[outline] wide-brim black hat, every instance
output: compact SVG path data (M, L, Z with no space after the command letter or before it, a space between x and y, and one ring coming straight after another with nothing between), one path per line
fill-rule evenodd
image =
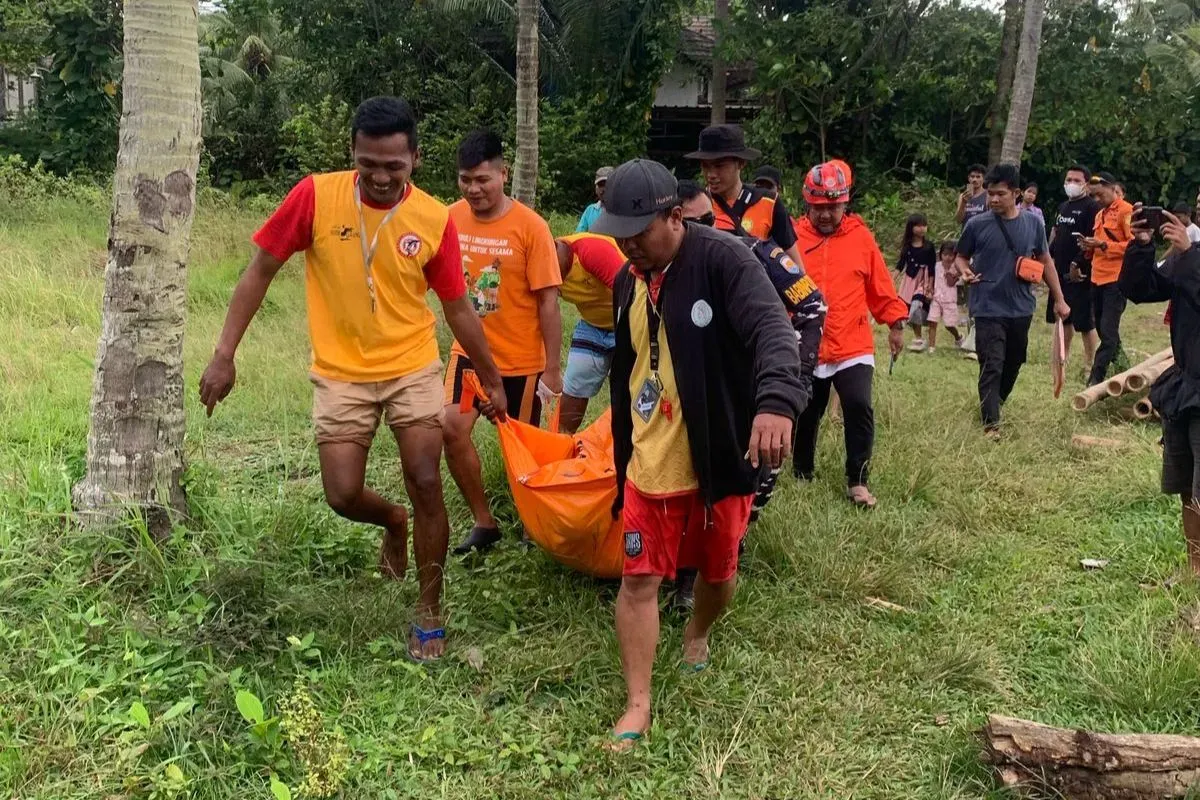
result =
M746 147L743 129L739 125L723 124L706 127L702 130L699 137L699 150L685 154L685 158L695 160L715 160L723 158L736 158L748 161L759 159L762 154L759 150Z

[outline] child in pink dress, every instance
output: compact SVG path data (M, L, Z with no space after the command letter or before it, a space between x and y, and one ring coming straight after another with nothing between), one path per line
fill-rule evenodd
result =
M937 325L939 320L954 338L956 346L961 347L962 337L957 328L958 322L957 285L960 276L955 266L955 240L945 240L941 245L935 273L933 296L927 318L928 336L928 353L935 352Z

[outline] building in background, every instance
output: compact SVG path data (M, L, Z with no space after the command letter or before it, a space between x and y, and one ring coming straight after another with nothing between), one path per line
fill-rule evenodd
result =
M686 162L681 156L695 150L700 131L711 122L711 108L710 79L712 71L712 56L716 40L711 16L694 16L685 21L675 61L659 83L652 110L648 150L649 157L679 171L681 177L690 177L695 170L695 164ZM740 124L751 118L758 109L747 99L752 69L750 64L730 64L727 74L726 121Z
M35 105L37 97L37 81L35 76L20 76L10 72L0 65L0 85L4 89L0 94L0 125L7 119L23 113Z

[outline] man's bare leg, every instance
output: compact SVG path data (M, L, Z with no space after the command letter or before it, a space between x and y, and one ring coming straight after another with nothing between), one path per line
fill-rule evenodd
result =
M684 631L684 663L694 666L706 663L709 658L708 636L713 625L730 603L735 592L737 580L735 575L728 580L720 583L709 583L701 574L696 580L694 593L695 601L694 612Z
M937 323L931 322L927 324L927 337L929 349L933 350L936 346Z
M1190 569L1200 577L1200 498L1196 498L1190 495L1181 495L1182 507L1183 527Z
M358 442L320 443L318 451L323 486L327 503L339 515L353 521L377 525L385 529L380 554L380 571L386 578L402 579L407 567L407 510L402 506L388 501L364 485L368 449Z
M414 509L413 542L419 588L415 622L426 632L443 626L440 603L449 537L449 527L443 496L440 468L443 434L439 427L413 427L395 430L403 469L406 491ZM410 651L424 659L438 658L444 653L445 639L433 639L422 646L413 636L409 643Z
M1099 337L1096 331L1092 330L1081 334L1085 362L1089 370L1094 362L1097 350L1099 346Z
M658 576L624 576L616 603L616 628L627 692L627 701L624 713L611 730L615 736L628 733L645 734L651 723L650 691L652 670L659 636L658 592L662 579ZM631 746L634 740L628 739L616 742L617 747Z
M479 415L474 409L462 414L456 405L446 407L443 428L446 461L455 482L470 507L476 528L496 529L496 523L491 513L483 486L480 459L471 437L473 427Z
M576 397L563 393L560 398L559 432L572 434L577 432L582 423L590 399Z

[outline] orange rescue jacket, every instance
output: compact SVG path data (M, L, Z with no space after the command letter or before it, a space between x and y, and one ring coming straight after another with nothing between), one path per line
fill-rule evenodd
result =
M907 318L909 309L899 298L883 256L871 232L861 217L847 213L835 234L827 237L815 229L807 217L798 219L795 228L805 269L824 295L828 310L818 359L819 363L836 363L875 352L870 316L888 327Z
M1119 275L1126 250L1133 237L1131 227L1132 205L1118 197L1111 205L1100 210L1096 217L1094 233L1094 237L1105 244L1105 249L1097 249L1092 252L1091 271L1091 280L1094 285L1101 286L1116 282Z

